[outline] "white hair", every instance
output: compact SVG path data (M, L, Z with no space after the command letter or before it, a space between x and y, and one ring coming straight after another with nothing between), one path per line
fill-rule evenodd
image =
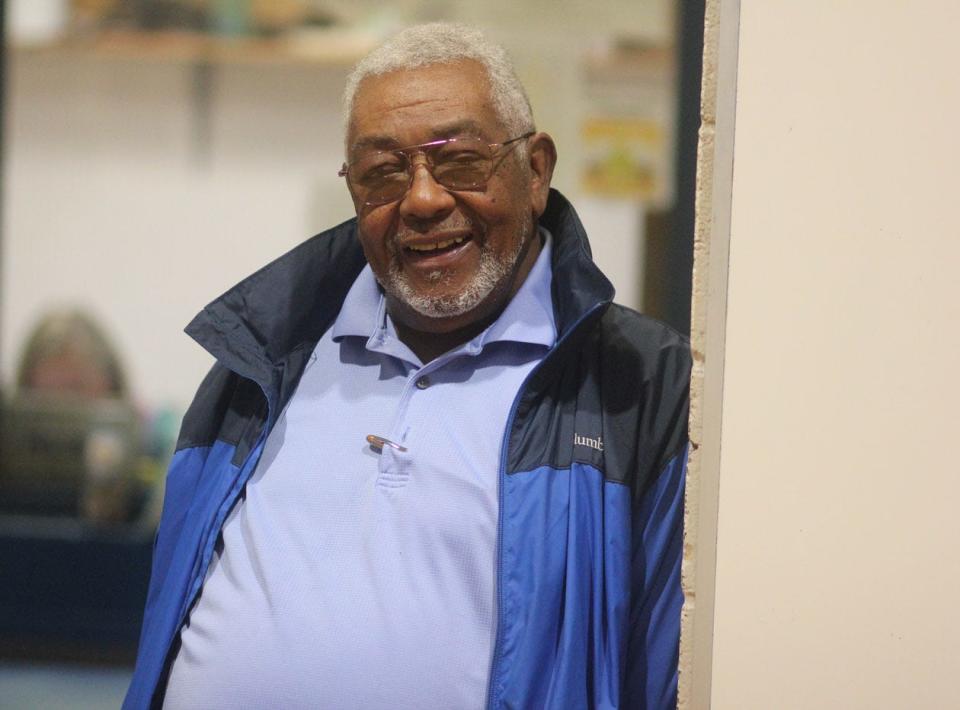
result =
M506 52L501 46L491 43L481 31L461 24L438 22L410 27L400 32L372 51L356 65L347 80L343 96L343 116L345 128L349 126L356 94L361 82L368 77L430 65L451 63L464 60L472 60L481 64L487 74L493 106L499 118L511 136L534 130L534 123L529 100Z

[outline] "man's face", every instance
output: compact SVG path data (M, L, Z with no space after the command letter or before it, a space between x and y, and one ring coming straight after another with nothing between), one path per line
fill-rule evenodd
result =
M540 247L535 235L534 220L543 210L539 177L521 151L523 140L506 148L483 192L450 192L437 184L427 169L416 166L410 188L401 200L383 205L367 206L354 194L359 236L366 257L386 293L391 316L405 327L424 333L452 332L495 317L516 291L531 268ZM451 137L477 137L490 144L511 140L490 103L488 81L482 66L471 60L395 72L365 79L357 92L348 132L348 162L370 150L408 147ZM416 156L413 164L423 163L423 156Z

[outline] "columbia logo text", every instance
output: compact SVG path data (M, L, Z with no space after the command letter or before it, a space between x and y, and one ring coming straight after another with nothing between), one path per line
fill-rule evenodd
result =
M598 436L594 438L582 436L575 433L574 438L574 444L578 446L585 446L601 452L604 451L602 437Z

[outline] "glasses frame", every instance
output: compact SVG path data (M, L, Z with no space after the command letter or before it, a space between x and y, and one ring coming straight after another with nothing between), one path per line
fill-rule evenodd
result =
M374 200L364 199L363 204L367 206L377 206L399 201L405 197L412 183L416 167L421 164L425 166L433 180L441 187L449 192L480 192L485 190L489 181L507 153L499 154L504 148L535 135L535 131L531 131L501 142L484 144L492 151L489 172L475 187L455 189L447 187L436 178L430 149L461 140L477 140L473 138L457 137L436 140L402 148L374 151L361 157L366 158L372 155L388 154L401 154L406 160L407 183L404 190L398 197L384 200ZM351 162L344 162L337 173L338 177L344 177L355 191L357 186L351 181L349 174L350 167L359 162L356 160ZM421 153L426 160L422 163L414 163L414 157Z

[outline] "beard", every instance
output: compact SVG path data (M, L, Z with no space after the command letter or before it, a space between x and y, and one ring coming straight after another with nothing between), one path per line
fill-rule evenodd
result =
M412 284L402 269L398 258L391 259L390 265L380 284L389 295L424 316L434 318L460 316L476 308L500 285L508 282L514 272L530 237L531 226L528 222L523 225L520 237L511 251L500 256L485 244L481 247L478 268L468 284L454 293L443 295L432 295L421 292ZM427 277L432 281L440 285L451 278L438 269Z

